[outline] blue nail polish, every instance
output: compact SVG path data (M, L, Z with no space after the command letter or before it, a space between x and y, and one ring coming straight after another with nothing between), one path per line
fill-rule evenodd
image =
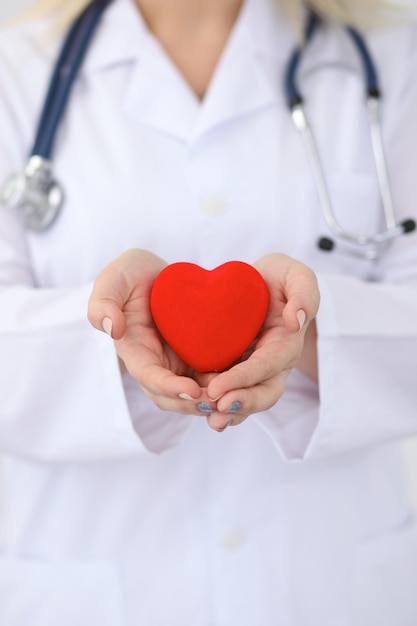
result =
M241 408L241 403L237 401L233 403L227 412L228 413L233 413L238 412Z
M200 402L198 405L198 409L203 412L210 412L210 413L214 411L214 409L209 406L206 402Z

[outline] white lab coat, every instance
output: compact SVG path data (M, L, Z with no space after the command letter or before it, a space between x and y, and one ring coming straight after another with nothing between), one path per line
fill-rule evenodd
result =
M55 149L55 173L68 192L62 215L48 233L26 234L13 213L0 212L0 449L4 457L1 488L0 547L0 626L415 626L417 622L417 557L414 520L406 497L398 440L417 432L417 236L402 237L379 263L317 251L314 240L327 233L302 144L292 125L283 97L282 76L295 37L282 15L278 20L267 0L247 0L203 102L199 103L142 21L130 0L118 0L109 8L79 76ZM93 279L110 260L130 246L149 249L171 262L184 259L211 268L234 257L251 262L268 252L283 251L309 264L318 274L322 298L318 319L320 387L293 371L284 398L270 410L220 434L208 429L204 418L167 414L157 410L128 375L121 377L112 340L88 325L86 310ZM303 87L340 222L356 232L376 229L380 219L380 200L371 155L360 74L331 67L316 73L311 68L322 59L360 66L349 39L334 26L317 35L303 68ZM58 44L45 22L19 25L0 35L0 176L20 169L33 141L34 130ZM409 26L373 34L367 39L382 75L384 135L399 218L416 217L417 99L416 28Z

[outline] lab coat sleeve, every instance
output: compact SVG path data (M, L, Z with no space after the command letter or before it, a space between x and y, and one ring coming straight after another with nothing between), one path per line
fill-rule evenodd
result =
M190 420L182 416L168 418L164 416L163 422L146 418L151 404L141 407L141 420L135 420L134 391L133 387L137 387L138 396L145 396L128 376L121 376L114 344L108 336L92 328L87 320L87 305L93 284L70 288L37 288L31 279L29 262L25 250L24 237L15 217L2 211L0 218L0 452L37 460L60 461L121 457L149 452L160 452L177 444Z
M296 370L289 377L287 391L275 407L263 415L255 418L275 443L286 460L293 461L344 453L365 446L381 444L417 434L417 281L402 284L365 282L353 277L320 275L321 308L316 320L318 332L319 387Z
M85 316L87 301L91 286L87 285L76 289L36 289L27 285L17 284L0 291L0 398L0 449L4 453L21 455L30 459L64 460L136 453L141 447L140 440L135 436L129 417L116 358L112 347L101 334L90 332Z
M319 278L323 302L322 311L318 318L319 348L320 404L318 425L306 450L307 455L320 455L341 452L351 448L381 443L415 434L417 430L417 329L416 325L417 305L417 282L402 285L366 283L347 277L342 279L330 276L324 276Z
M191 421L182 416L169 420L165 414L163 423L147 418L153 407L136 384L121 374L114 344L108 336L92 328L87 319L87 306L92 287L91 281L64 287L54 284L47 288L38 281L27 237L20 222L12 211L0 208L0 453L20 456L37 461L67 461L112 458L163 451L177 444ZM11 37L11 46L4 44L0 51L0 119L1 134L0 159L0 181L13 172L21 171L33 137L37 113L47 80L50 64L47 58L44 72L30 65L39 55L25 41ZM139 396L141 400L141 418L137 418L136 401ZM28 67L26 74L22 76L22 67ZM39 95L27 100L32 92Z
M413 436L417 432L417 235L415 232L399 238L375 266L375 280L367 282L352 277L327 275L319 276L322 304L317 320L319 341L320 408L318 425L304 453L308 456L322 455ZM415 149L417 138L417 129L412 122L417 101L417 90L413 79L413 88L404 92L397 102L397 110L387 139L393 190L400 221L410 217L417 221L417 212L415 206Z
M374 263L371 280L364 280L354 276L318 273L321 302L317 318L319 373L319 387L295 370L289 377L287 398L258 420L277 446L285 459L294 461L348 452L365 446L376 445L417 435L417 236L415 232L399 238L379 261ZM412 218L417 221L416 198L416 164L417 129L415 118L417 103L417 56L414 43L404 66L408 68L399 86L392 80L393 90L386 90L390 96L383 111L386 152L398 220Z

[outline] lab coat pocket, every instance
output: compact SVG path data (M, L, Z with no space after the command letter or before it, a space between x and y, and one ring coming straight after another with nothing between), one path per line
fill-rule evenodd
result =
M391 626L395 624L403 626L416 626L417 622L417 528L412 514L400 526L388 533L364 540L359 545L354 556L353 589L353 600L354 614L352 622L355 626Z
M111 562L80 562L76 561L54 562L41 562L34 560L18 560L1 558L0 563L0 626L122 626L120 611L119 583L116 569Z

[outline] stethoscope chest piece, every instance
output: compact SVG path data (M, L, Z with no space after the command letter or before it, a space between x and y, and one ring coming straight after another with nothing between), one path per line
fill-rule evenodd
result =
M64 202L64 194L62 188L53 175L51 162L55 138L60 122L65 112L71 92L72 85L76 79L94 32L103 13L112 0L92 0L71 26L65 39L53 72L45 99L30 158L23 172L13 175L7 179L0 192L0 205L7 209L13 209L20 214L24 225L27 230L40 232L48 229L54 222Z
M26 229L39 232L46 230L52 225L59 213L64 201L64 193L62 188L53 177L51 163L47 160L38 156L32 156L29 160L26 167L22 173L12 175L5 182L0 192L0 204L17 211L20 215Z

